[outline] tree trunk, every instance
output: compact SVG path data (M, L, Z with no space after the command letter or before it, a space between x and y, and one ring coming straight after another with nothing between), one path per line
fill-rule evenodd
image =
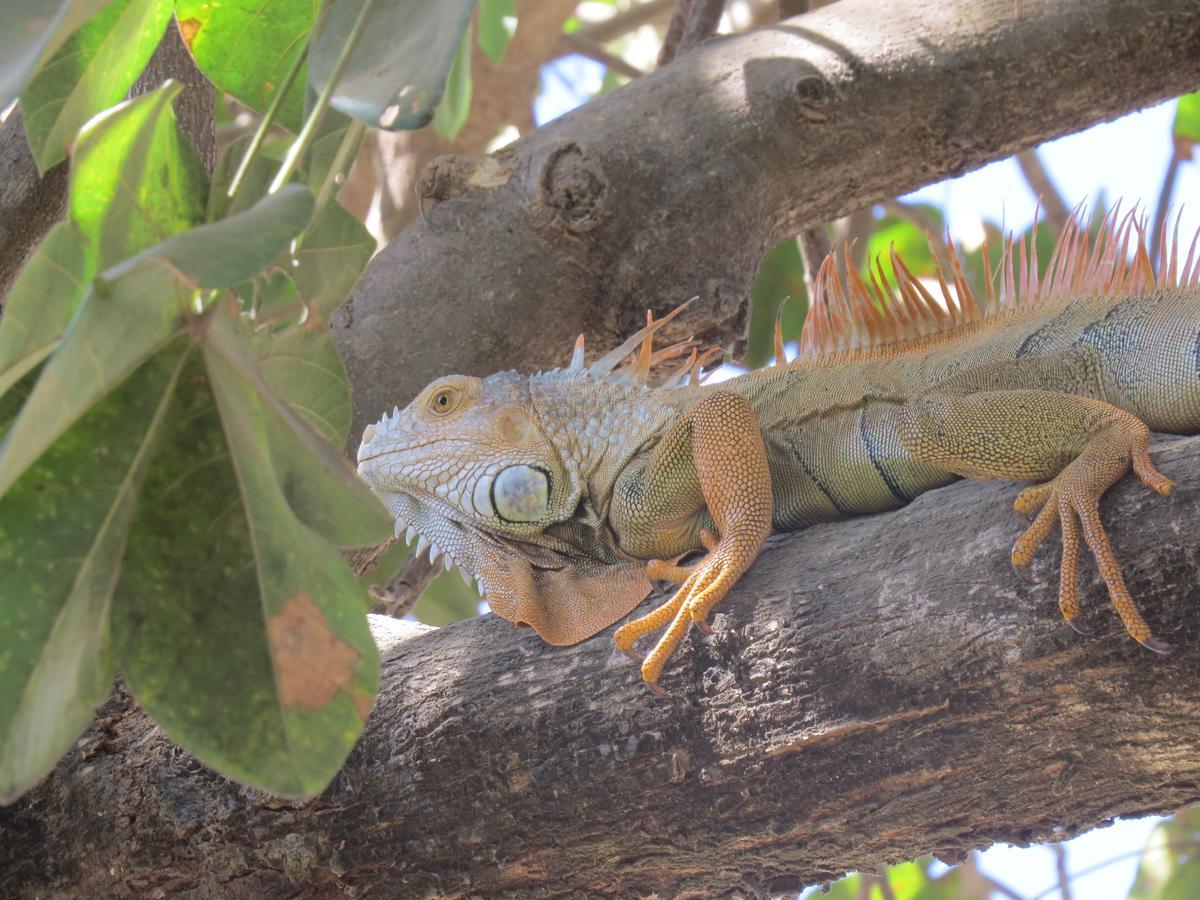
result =
M452 371L480 375L508 367L528 370L560 363L581 331L594 346L607 348L639 326L648 306L661 313L696 294L701 298L668 336L726 341L742 336L750 284L767 249L806 227L1193 88L1200 82L1200 5L1191 0L955 0L922 4L899 0L844 0L827 8L743 35L711 40L678 60L539 129L489 157L444 157L429 164L422 182L425 213L373 260L348 305L334 317L335 332L355 389L354 443L364 424L408 400L432 378Z
M1158 635L1176 645L1173 654L1157 657L1125 635L1095 576L1083 580L1085 637L1067 627L1057 612L1055 555L1047 551L1033 570L1044 582L1028 587L1012 572L1006 556L1022 524L1010 509L1013 485L964 482L924 495L905 509L774 538L716 615L714 635L690 634L665 673L666 700L644 690L635 665L613 651L608 634L564 650L491 616L406 638L395 620L374 621L385 656L384 684L362 740L329 790L310 803L286 803L226 782L171 745L120 691L47 782L0 815L0 895L8 897L137 897L516 896L776 893L932 851L949 862L998 839L1020 844L1068 837L1118 816L1171 811L1200 800L1200 617L1193 591L1200 573L1200 438L1160 440L1154 458L1178 489L1164 500L1127 477L1103 505L1131 589Z

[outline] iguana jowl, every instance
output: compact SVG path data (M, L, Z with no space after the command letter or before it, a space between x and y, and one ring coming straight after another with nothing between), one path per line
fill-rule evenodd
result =
M1152 650L1168 649L1152 635L1129 595L1099 516L1098 500L1131 466L1145 485L1165 495L1172 485L1149 460L1150 431L1200 432L1200 259L1165 250L1156 277L1136 218L1111 212L1091 242L1077 223L1067 227L1044 274L1024 245L1009 245L999 268L1000 291L979 302L952 254L950 289L940 268L941 299L935 299L892 252L896 285L889 284L878 262L869 287L848 264L844 279L833 256L822 265L798 360L711 385L697 384L695 356L667 378L650 379L652 365L681 354L679 346L652 354L653 335L667 320L658 320L589 367L580 341L570 367L533 375L449 376L433 382L409 405L365 429L358 468L396 517L396 530L475 577L495 612L558 645L582 641L627 615L661 579L680 584L669 602L616 630L616 645L628 653L641 636L666 628L642 664L642 676L655 688L668 658L693 622L703 628L711 610L753 562L768 534L822 521L892 509L959 476L1035 481L1013 504L1034 520L1014 546L1011 560L1022 573L1056 525L1062 529L1060 608L1068 623L1079 615L1078 564L1085 544L1094 557L1128 633ZM702 548L706 554L692 565L679 565L680 556ZM633 352L635 364L617 368Z

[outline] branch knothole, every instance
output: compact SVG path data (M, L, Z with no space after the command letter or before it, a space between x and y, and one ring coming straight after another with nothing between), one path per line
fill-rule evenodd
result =
M583 233L596 227L607 214L608 180L596 156L585 147L573 142L566 142L552 148L536 173L537 201L549 211L554 222L573 234Z
M422 201L431 200L437 202L446 200L456 192L456 183L462 181L461 172L463 165L463 158L455 155L445 155L434 158L421 170L416 187L417 196Z
M801 116L810 122L819 123L827 121L829 117L827 110L833 99L833 88L821 74L809 73L798 78L793 85L793 93L796 99Z

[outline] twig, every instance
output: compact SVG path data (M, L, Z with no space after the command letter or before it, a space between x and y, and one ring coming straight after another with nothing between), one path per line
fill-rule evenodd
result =
M599 44L573 33L561 35L558 41L557 51L559 55L565 55L573 53L579 54L601 63L611 70L632 80L646 73L624 59L608 51Z
M598 44L605 44L666 14L674 6L674 0L648 0L602 20L581 25L573 34L577 37Z
M1174 146L1174 150L1168 163L1158 197L1153 225L1150 236L1151 241L1150 258L1153 265L1158 266L1161 249L1163 228L1168 214L1178 172L1181 162L1186 159L1190 159L1193 145L1189 140L1185 149L1181 141L1177 139Z
M1065 846L1061 843L1054 843L1050 848L1055 858L1056 871L1061 900L1072 900L1072 894L1070 884L1070 876L1068 872Z
M978 867L978 852L972 851L963 865L964 870L969 874L970 878L983 887L1001 894L1009 900L1025 900L1025 898L1009 887L986 874Z
M432 563L425 554L419 554L414 552L404 562L395 576L384 587L372 587L370 593L375 602L370 612L401 618L410 613L424 591L437 575L441 573L441 567Z
M880 890L882 896L882 900L897 900L896 895L890 883L887 865L881 864L878 868L878 872L876 878L876 882Z
M660 51L657 62L660 67L667 64L714 34L724 10L724 0L678 0L671 17Z
M1034 148L1029 148L1018 153L1015 158L1030 189L1039 200L1041 207L1045 214L1045 219L1053 234L1060 234L1071 217L1071 213L1053 182Z

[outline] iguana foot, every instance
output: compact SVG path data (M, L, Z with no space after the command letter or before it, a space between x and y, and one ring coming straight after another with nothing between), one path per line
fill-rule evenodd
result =
M710 552L698 562L688 566L656 560L647 563L646 572L650 580L665 580L679 583L680 587L669 600L648 614L622 625L614 634L614 643L622 652L641 663L641 673L648 687L656 693L666 694L657 684L668 659L678 646L692 622L703 631L712 632L706 621L712 609L725 595L748 566L757 552L757 546L746 561L742 543L735 540L718 541L713 536L711 541L701 538L707 547L711 544ZM665 626L666 630L647 656L642 658L633 649L633 644L642 637Z
M1058 524L1062 531L1062 550L1059 595L1059 606L1065 620L1076 630L1086 634L1076 621L1080 613L1078 594L1079 560L1084 543L1094 556L1112 602L1129 634L1144 646L1156 652L1167 652L1171 646L1152 635L1129 593L1099 513L1099 501L1104 492L1132 467L1144 484L1161 495L1169 494L1173 484L1152 464L1148 454L1149 432L1142 426L1138 428L1116 427L1097 435L1077 458L1070 463L1052 481L1023 490L1013 505L1020 512L1029 513L1038 510L1031 524L1014 545L1010 559L1018 574L1030 581L1029 566L1036 551Z

